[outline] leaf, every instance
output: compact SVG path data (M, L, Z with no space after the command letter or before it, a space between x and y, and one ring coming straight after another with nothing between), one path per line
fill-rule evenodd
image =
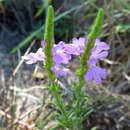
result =
M87 118L87 116L91 114L94 110L92 107L90 107L85 111L83 112L81 116L83 120L86 118Z
M57 117L56 118L56 119L59 123L60 124L65 127L69 128L70 127L66 124L68 123L63 120Z
M60 117L61 115L59 112L55 111L54 113L55 115Z
M40 85L41 87L50 88L50 86L45 84Z
M89 130L96 130L97 128L98 127L94 127Z
M60 94L60 98L61 98L66 95L67 95L67 92L63 92Z
M36 18L40 16L48 5L52 0L46 0L43 4L41 8L37 11L34 17Z
M19 49L23 47L25 44L29 43L29 41L31 41L40 31L44 29L44 25L36 31L32 32L25 40L19 43L19 45L14 48L10 51L10 53L14 53L15 52Z
M74 110L72 109L71 111L71 108L67 114L68 118L71 119L74 115Z
M54 102L50 100L47 100L47 103L54 104L52 105L56 106L58 105Z

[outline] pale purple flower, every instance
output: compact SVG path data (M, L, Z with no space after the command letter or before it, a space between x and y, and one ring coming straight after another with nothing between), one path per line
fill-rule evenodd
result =
M94 59L101 59L107 57L108 55L109 46L104 42L102 42L98 39L96 39L95 44L91 52L91 57L89 58Z
M96 64L98 60L99 59L92 59L90 58L87 62L88 65L91 66L96 65Z
M62 41L60 42L58 43L60 44L54 45L54 47L52 49L53 57L54 63L55 61L55 66L51 67L51 69L56 75L56 76L60 75L61 76L67 75L68 73L68 69L64 68L61 67L60 64L65 64L69 63L70 58L71 60L71 55L65 52L64 47L65 47L65 43ZM26 60L27 60L26 63L29 64L33 64L39 61L41 61L45 62L45 58L46 60L44 52L45 45L46 43L44 39L43 41L41 41L42 48L39 48L37 52L35 53L31 53L26 56L21 57Z
M39 61L41 61L45 62L45 55L42 48L39 48L36 53L29 53L28 55L24 56L22 56L22 59L27 60L26 63L27 64L33 64Z
M101 49L98 50L102 51L100 50L109 50L110 48L108 44L99 40L100 39L96 39L95 43L95 47L96 46Z
M61 67L61 64L68 64L71 59L71 55L80 55L83 53L85 45L86 43L87 45L88 41L86 38L82 38L76 39L78 38L73 38L71 44L64 44L66 43L62 41L58 43L59 44L53 46L52 50L53 58L55 64L51 69L56 75L57 76L64 76L68 74L69 72L69 70ZM96 81L96 82L101 83L101 78L105 78L107 74L105 70L101 68L96 66L96 64L99 59L101 59L105 58L108 54L109 46L104 42L99 41L101 40L96 39L95 44L92 50L91 49L91 54L90 58L87 62L90 68L89 69L85 76L85 80L88 82L89 82L93 79L97 80ZM22 57L23 59L27 60L26 64L32 64L38 62L36 61L41 61L45 62L46 58L45 57L44 51L45 45L46 43L44 39L43 41L41 41L42 48L39 48L37 52L35 53L31 53L26 56Z
M73 38L72 41L72 43L71 44L67 44L65 45L65 49L66 53L74 55L79 55L83 52L85 44L87 44L88 40L86 38L82 38L82 37L78 39L77 38Z
M63 68L60 66L54 66L52 67L51 68L51 69L56 75L57 78L60 74L60 76L65 76L69 73L69 69L65 68Z
M88 39L82 37L78 39L77 38L73 38L72 40L72 44L73 44L81 50L79 51L83 51L85 46L85 44L89 43L88 42Z
M91 55L89 60L87 62L89 65L94 64L96 64L99 59L102 59L108 56L108 54L109 46L104 42L102 42L98 39L96 39L95 44L91 51Z
M101 78L106 78L107 74L105 70L106 69L99 68L101 67L94 66L90 66L90 67L86 75L85 76L85 80L88 82L93 81L91 80L95 79L97 83L101 83L102 82Z
M69 62L70 59L71 61L71 55L65 52L67 51L64 50L65 44L62 40L61 42L60 42L56 45L54 45L53 49L52 47L53 59L55 63L55 65L66 64L70 63Z
M101 83L102 82L101 78L106 78L107 74L105 70L106 69L103 69L99 67L96 66L97 61L100 59L102 59L108 56L108 54L109 46L104 42L102 42L98 39L96 39L95 44L91 52L91 54L90 58L87 62L87 63L89 66L90 67L88 71L85 76L85 80L88 82L89 82L93 79L95 79L97 83Z
M66 44L65 47L65 49L64 49L66 53L70 54L73 55L71 54L76 55L80 55L80 49L73 44Z

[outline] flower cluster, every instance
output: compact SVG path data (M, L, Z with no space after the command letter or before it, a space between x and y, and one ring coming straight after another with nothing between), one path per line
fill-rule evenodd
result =
M84 50L85 44L89 43L87 42L89 41L85 38L81 38L77 39L78 38L73 38L72 41L72 43L68 44L62 41L57 44L54 45L52 49L53 59L55 64L51 69L56 75L57 76L63 76L68 74L69 72L69 70L65 68L62 67L62 64L68 64L72 57L72 55L76 55L78 56L82 55ZM101 78L105 78L107 74L105 70L97 66L96 65L99 59L103 59L103 58L107 57L108 53L109 47L105 42L102 42L98 39L96 39L95 44L92 50L91 49L91 54L90 58L87 62L87 65L89 65L89 69L85 76L85 80L88 82L90 82L93 78L95 79L97 83L101 83ZM44 55L44 50L46 42L44 40L41 42L42 48L39 48L37 52L35 53L31 53L26 56L21 57L26 60L27 60L26 64L33 64L37 62L37 61L41 61L45 62L46 60L45 53Z
M102 42L98 39L96 39L95 44L92 50L91 49L91 54L90 58L87 62L87 63L89 66L90 67L86 75L85 74L85 79L88 83L89 82L94 78L95 79L97 83L101 83L101 78L106 78L107 74L105 70L106 69L99 68L101 67L96 66L97 61L100 59L102 59L108 56L108 54L109 46L104 42Z

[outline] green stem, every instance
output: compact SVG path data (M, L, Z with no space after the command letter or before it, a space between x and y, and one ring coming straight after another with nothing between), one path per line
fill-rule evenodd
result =
M68 118L66 109L64 108L63 103L61 98L58 94L58 91L56 87L59 87L57 86L56 85L54 81L52 81L52 84L51 89L50 89L53 94L54 97L56 101L57 106L61 112L64 118L64 121L66 121L67 125L70 130L73 130L71 123Z
M62 113L65 117L67 120L67 115L65 109L64 109L62 104L63 104L61 99L59 95L58 96L58 92L56 88L57 87L55 83L53 81L52 85L53 89L52 88L53 92L52 90L54 96L56 100L56 102Z
M75 113L76 111L76 118L77 120L75 124L75 129L80 130L82 130L82 122L80 120L80 116L81 108L80 104L81 100L81 89L80 85L77 85L76 88L76 94L77 98L76 96L77 100L77 103Z

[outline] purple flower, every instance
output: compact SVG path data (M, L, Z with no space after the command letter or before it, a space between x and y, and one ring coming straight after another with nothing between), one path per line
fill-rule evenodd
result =
M62 64L68 64L69 62L70 59L71 61L71 55L67 53L66 52L64 48L65 47L65 43L62 41L60 42L56 45L54 45L53 49L52 47L53 59L54 61L56 66Z
M102 51L103 50L109 50L111 48L106 44L108 43L103 42L98 39L97 38L95 42L95 46L96 46L101 49L98 50Z
M89 43L87 42L89 41L85 38L81 38L77 39L78 38L73 38L71 44L64 44L66 43L62 41L60 42L56 45L54 45L52 49L53 59L55 63L55 64L51 69L56 75L57 76L64 76L68 74L69 70L61 67L61 64L68 64L71 59L71 55L81 55L84 51L85 44ZM100 59L105 58L108 54L109 46L104 42L102 42L98 39L96 39L95 44L92 50L91 49L91 54L90 58L87 62L90 68L89 69L85 76L85 80L88 82L89 82L93 79L97 80L96 81L96 82L101 83L101 78L105 78L107 74L105 70L101 68L96 66L97 61ZM45 57L44 51L45 45L46 43L45 40L41 41L42 48L39 48L37 52L35 53L31 53L26 56L21 57L26 60L27 60L26 64L32 64L38 62L36 61L41 61L45 62L46 58Z
M96 64L98 60L98 59L102 59L108 56L108 54L109 46L104 42L102 42L98 39L97 38L94 46L91 51L91 55L89 60L87 62L89 65L94 64Z
M82 37L78 39L77 38L73 38L72 41L73 44L81 50L79 51L83 51L85 46L85 44L89 43L88 42L88 39Z
M41 61L45 62L45 55L42 48L39 48L36 53L29 53L28 55L24 56L22 56L22 59L27 60L26 63L27 64L33 64L37 62L37 61Z
M76 55L80 55L80 51L78 47L77 47L73 44L66 44L65 47L65 49L64 49L66 53L70 54L73 55L71 54Z
M61 42L58 43L60 44L54 45L54 47L52 49L53 57L54 63L55 61L55 66L51 67L51 69L56 75L56 76L60 75L61 76L67 75L68 73L68 69L60 67L60 64L65 64L69 63L70 58L71 60L71 55L65 52L67 51L64 50L65 46L65 44L62 40ZM45 45L46 43L44 39L43 41L41 41L42 48L39 48L37 52L35 53L31 53L26 56L21 57L26 60L27 60L26 63L29 64L33 64L39 61L41 61L45 62L45 58L46 60L44 52Z
M105 78L107 75L106 71L104 71L106 70L96 66L96 62L97 63L99 59L103 59L103 58L107 57L108 53L109 47L105 42L102 42L98 39L97 38L94 46L91 52L91 54L90 58L87 62L87 63L89 66L90 67L88 71L85 76L85 80L88 82L89 82L93 79L95 79L97 83L101 83L102 82L101 78Z
M65 49L66 53L74 55L79 55L83 52L85 44L86 43L89 41L85 38L82 38L82 37L78 39L76 38L74 38L72 39L72 43L71 44L67 44L65 45Z
M68 74L69 73L69 69L63 68L60 66L54 66L52 67L51 68L51 69L56 75L57 78L60 74L60 76L64 76Z
M88 82L92 81L92 79L95 79L97 83L101 83L102 82L101 78L106 78L107 74L105 70L106 69L99 68L101 67L94 66L90 66L90 67L86 75L85 76L85 80Z
M105 42L102 42L98 39L97 38L94 46L91 52L91 57L89 58L94 59L92 58L97 59L101 59L107 57L108 53L109 47Z

